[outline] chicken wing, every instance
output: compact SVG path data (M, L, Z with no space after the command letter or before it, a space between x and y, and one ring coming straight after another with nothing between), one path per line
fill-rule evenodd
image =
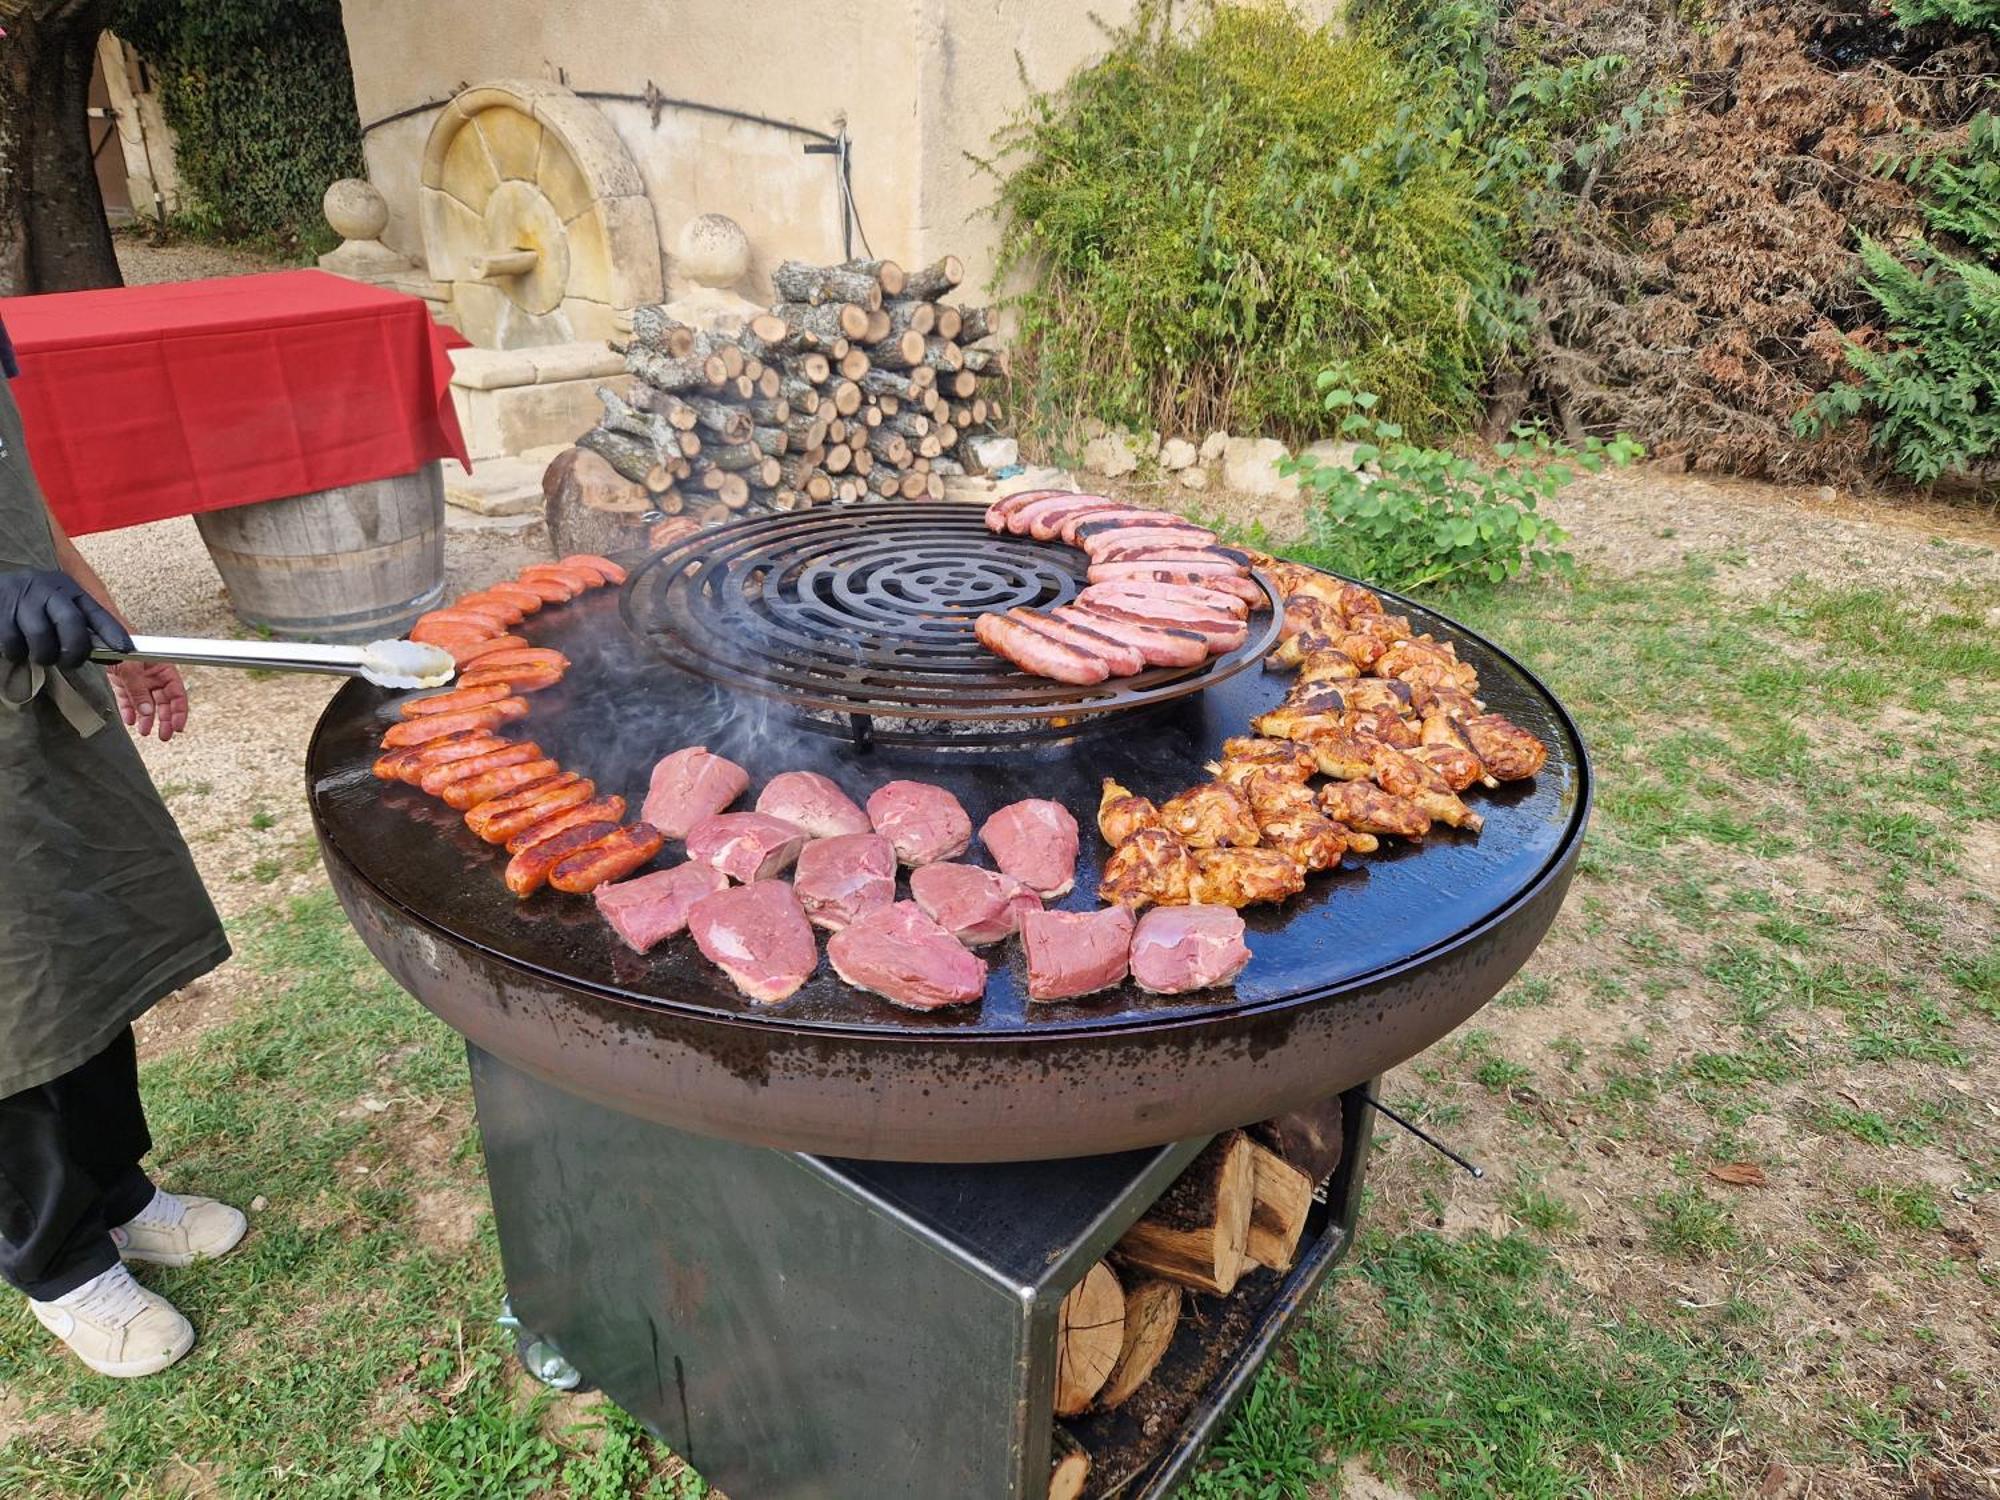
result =
M1182 841L1159 827L1140 829L1113 851L1105 863L1099 887L1099 899L1139 908L1147 904L1182 905L1192 902L1191 888L1199 870L1193 854Z
M1367 735L1398 748L1413 748L1421 742L1421 730L1418 722L1386 709L1369 711L1351 711L1346 717L1350 732Z
M1345 690L1353 684L1328 681L1301 681L1295 685L1287 695L1281 706L1294 711L1311 714L1344 712L1352 706Z
M1304 683L1339 682L1352 680L1360 676L1360 669L1347 654L1330 648L1311 650L1299 664L1299 682ZM1303 635L1294 640L1305 641L1314 638Z
M1406 752L1439 773L1451 791L1461 792L1476 782L1491 788L1498 785L1497 780L1487 774L1477 756L1461 744L1426 742ZM1427 734L1430 720L1425 721Z
M1191 888L1192 899L1197 903L1238 906L1282 901L1304 889L1306 870L1279 850L1257 848L1195 850L1197 873Z
M1305 740L1318 734L1343 732L1347 726L1347 715L1343 712L1308 712L1283 706L1252 718L1251 727L1258 735L1270 738Z
M1347 709L1357 712L1386 712L1406 717L1415 713L1416 690L1410 683L1371 676L1365 676L1341 685L1338 689Z
M1483 827L1483 819L1464 804L1437 770L1406 752L1387 745L1377 745L1374 760L1374 779L1384 791L1412 802L1433 820L1476 833Z
M1159 826L1176 835L1193 849L1256 846L1261 840L1250 805L1236 789L1218 782L1207 782L1190 789L1170 799L1159 808Z
M1289 639L1302 633L1312 633L1329 636L1339 633L1345 629L1345 622L1334 605L1324 600L1307 595L1287 595L1284 618L1280 631L1281 639Z
M1138 831L1158 824L1159 811L1150 800L1137 796L1111 778L1103 778L1098 817L1099 830L1106 843L1115 848L1125 843Z
M1266 670L1286 671L1298 668L1310 657L1332 649L1333 637L1323 632L1307 630L1284 639L1263 659Z
M1234 737L1224 741L1222 761L1207 767L1217 779L1240 789L1245 778L1254 772L1265 771L1274 772L1300 784L1309 780L1316 770L1313 757L1302 745L1288 740L1251 737Z
M1349 846L1345 830L1320 814L1311 788L1277 771L1261 768L1251 772L1242 787L1256 817L1264 846L1279 850L1311 872L1336 866Z
M1364 780L1373 774L1375 751L1384 742L1370 735L1334 732L1314 735L1298 743L1313 756L1316 768L1323 774L1341 781Z
M1395 796L1367 781L1334 782L1319 793L1320 808L1326 816L1360 832L1419 840L1428 834L1432 821L1422 808L1405 798Z
M1440 688L1455 688L1468 692L1476 691L1478 684L1477 672L1469 664L1459 661L1453 645L1425 636L1392 644L1376 662L1374 669L1379 676L1423 683L1434 690Z
M1548 754L1547 746L1531 733L1498 713L1475 715L1462 721L1462 726L1474 752L1490 774L1503 781L1523 780L1535 776L1545 765Z

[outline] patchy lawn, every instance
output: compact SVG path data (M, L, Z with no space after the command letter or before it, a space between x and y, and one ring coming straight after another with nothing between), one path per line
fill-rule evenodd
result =
M1390 1127L1382 1131L1363 1242L1279 1356L1191 1496L1716 1496L1971 1500L2000 1493L2000 754L2000 566L1989 543L1845 519L1804 546L1784 524L1744 541L1722 500L1654 482L1650 512L1630 481L1607 496L1577 587L1533 584L1443 601L1542 673L1582 721L1600 777L1598 810L1577 882L1548 942L1493 1008L1388 1081L1388 1096L1488 1168L1478 1183ZM257 1207L245 1249L207 1271L147 1273L197 1320L204 1341L176 1372L121 1386L60 1360L17 1300L0 1299L0 1494L694 1497L701 1482L615 1412L530 1386L491 1319L502 1295L459 1045L372 964L311 869L291 804L216 807L197 726L187 743L148 753L206 866L270 839L268 884L235 873L230 904L240 959L148 1022L146 1080L164 1178ZM280 729L297 736L316 705L285 697Z

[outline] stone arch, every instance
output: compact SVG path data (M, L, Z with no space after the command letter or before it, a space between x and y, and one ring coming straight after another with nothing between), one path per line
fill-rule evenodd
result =
M663 299L663 272L655 218L637 167L603 114L563 86L539 80L500 80L465 89L442 110L427 139L420 180L420 222L430 274L451 287L454 316L467 336L482 346L512 348L612 337L615 312Z

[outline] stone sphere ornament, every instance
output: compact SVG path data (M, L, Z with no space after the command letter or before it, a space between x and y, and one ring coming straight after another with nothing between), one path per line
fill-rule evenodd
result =
M384 197L371 183L363 179L347 178L332 182L323 196L323 214L330 227L346 241L371 241L379 239L387 226L389 218L388 206Z
M705 287L728 288L740 281L749 271L751 249L746 233L735 220L721 213L703 213L688 220L679 234L677 253L681 269L692 282Z

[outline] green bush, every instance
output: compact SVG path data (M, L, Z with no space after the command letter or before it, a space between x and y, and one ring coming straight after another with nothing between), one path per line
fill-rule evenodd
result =
M163 111L176 134L185 228L219 238L262 240L293 249L330 248L333 238L321 215L321 198L330 181L361 173L360 135L339 0L126 0L116 28L160 73Z
M1947 238L1965 253L1957 257L1926 239L1916 239L1901 256L1875 241L1863 240L1863 285L1882 309L1887 338L1880 348L1850 341L1843 352L1857 379L1822 392L1796 419L1800 432L1812 435L1857 417L1870 420L1870 444L1888 453L1894 469L1922 485L1950 477L1989 484L2000 455L2000 274L1993 266L2000 261L2000 118L1984 114L1972 123L1964 152L1918 157L1899 168L1899 175L1926 194L1925 217L1934 235Z
M1895 0L1894 11L1899 25L1907 29L1943 24L1954 25L1963 29L2000 33L2000 0Z
M1033 426L1065 432L1085 418L1189 433L1220 427L1303 438L1325 430L1324 416L1310 395L1312 375L1332 363L1347 382L1380 392L1385 413L1421 432L1453 430L1477 415L1488 360L1513 334L1510 198L1482 177L1482 162L1450 123L1443 98L1409 71L1372 27L1313 28L1281 4L1205 6L1188 22L1149 0L1100 62L1079 72L1057 93L1039 96L1001 138L1002 272L1032 268L1036 286L1023 297L1023 374Z
M1410 444L1401 426L1375 415L1376 396L1342 387L1333 371L1320 376L1326 410L1338 414L1339 432L1355 443L1350 463L1299 458L1280 463L1281 471L1297 474L1308 495L1308 545L1314 561L1335 571L1399 591L1446 587L1468 581L1500 582L1538 565L1569 574L1574 562L1561 547L1568 533L1537 513L1537 505L1585 472L1598 472L1607 461L1622 466L1643 454L1643 447L1622 437L1607 444L1591 438L1581 451L1555 443L1537 429L1517 429L1514 440L1494 445L1498 464L1490 468L1451 451Z

